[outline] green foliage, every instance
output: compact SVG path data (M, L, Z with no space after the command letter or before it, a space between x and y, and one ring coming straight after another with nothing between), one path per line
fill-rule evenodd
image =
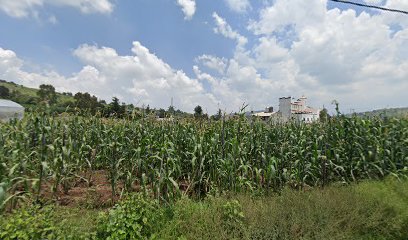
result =
M83 240L96 239L96 233L98 221L99 211L81 208L56 206L53 210L53 220L58 233L58 239L69 240Z
M225 200L218 197L199 201L199 202L186 198L182 198L174 204L170 211L172 211L171 218L167 220L165 225L158 231L157 236L158 239L229 239L227 230L225 227L223 219L223 204L225 204Z
M280 194L253 198L250 194L243 194L217 197L198 202L183 199L175 204L173 217L158 234L159 239L178 239L182 236L186 239L274 239L278 240L295 239L408 239L408 222L407 207L408 196L405 194L408 186L408 181L391 180L382 182L369 182L353 186L337 186L307 191L297 191L290 189L286 189Z
M7 87L3 86L0 86L0 98L6 98L6 99L10 97L10 91Z
M201 117L203 114L203 110L201 106L199 105L197 105L194 109L194 116L197 118Z
M157 201L151 199L141 194L132 194L124 201L118 204L107 214L102 214L100 218L100 226L98 227L97 236L100 239L124 240L129 239L153 239L155 231L158 231L163 223L162 221L163 217L163 212Z
M43 239L55 239L58 235L57 230L53 221L52 216L52 209L48 208L42 209L37 206L33 206L31 207L23 208L16 211L10 216L6 216L0 220L0 239L9 240L16 239L20 240Z
M57 102L57 95L55 89L52 85L42 84L39 86L39 90L37 93L38 97L39 95L40 101L41 101L45 102L51 105Z
M160 108L157 112L157 116L160 118L165 118L166 116L166 111L165 110L161 108L161 110Z
M342 116L332 118L325 123L301 124L290 123L282 125L249 120L242 116L236 119L217 121L198 121L194 119L167 121L157 121L153 119L107 119L96 116L87 116L69 115L62 117L33 112L25 114L24 120L0 125L0 156L2 156L0 182L5 184L8 196L33 192L39 195L40 181L52 181L54 193L58 188L68 191L70 180L79 175L89 182L95 169L102 170L108 173L112 191L112 200L117 199L118 185L124 185L123 192L131 192L136 184L150 186L155 198L160 201L171 202L177 199L184 190L187 195L202 199L211 189L236 192L269 193L279 191L286 186L298 189L303 189L313 186L325 186L336 182L349 183L366 179L382 179L390 175L401 177L406 177L408 173L408 119L374 119L349 118Z
M124 104L120 105L119 100L117 97L114 97L113 96L112 101L109 105L108 111L107 114L108 116L123 117L126 111L126 107Z
M170 205L160 205L155 201L140 194L133 195L128 197L107 213L102 213L96 210L67 207L42 208L24 206L10 214L2 215L0 219L0 239L273 239L283 240L288 239L388 239L403 240L408 239L408 181L391 178L382 181L371 181L353 185L341 185L301 191L286 188L281 193L254 197L250 194L225 194L215 197L210 196L204 200L196 201L184 197Z
M37 109L39 100L38 93L40 90L38 89L30 88L10 82L4 81L0 81L0 87L5 87L9 89L10 94L6 98L14 101L21 104L27 108L32 108ZM56 93L57 98L57 102L53 107L55 106L57 112L61 112L65 111L67 106L67 102L71 102L71 104L74 100L71 93L71 95L66 93L62 94ZM51 109L53 113L54 109Z
M226 229L228 233L234 237L238 236L242 239L242 233L245 232L245 217L243 212L242 207L238 201L236 200L231 200L233 201L229 201L222 206L223 212L223 222Z
M83 110L86 110L91 112L91 114L95 114L97 111L97 110L102 108L104 106L103 105L99 103L97 98L96 96L92 96L88 93L81 93L79 92L74 95L75 102L75 106Z
M330 119L330 115L328 114L328 110L325 108L324 108L320 111L319 116L319 120L322 122L326 122Z
M215 115L211 116L211 119L217 121L221 119L222 117L222 111L220 108Z

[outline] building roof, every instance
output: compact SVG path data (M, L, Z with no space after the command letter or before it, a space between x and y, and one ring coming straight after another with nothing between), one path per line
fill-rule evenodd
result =
M260 113L256 113L252 114L252 116L261 117L269 117L277 113L275 112L258 112Z
M2 99L0 99L0 108L6 107L9 108L19 108L24 109L24 107L19 104L14 102L10 100Z
M291 113L298 114L317 114L311 111L305 110L300 110L298 111L294 111Z

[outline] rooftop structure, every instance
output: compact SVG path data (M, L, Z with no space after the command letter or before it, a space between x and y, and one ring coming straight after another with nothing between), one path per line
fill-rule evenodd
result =
M291 120L295 120L301 122L310 123L318 120L319 116L320 110L307 106L307 97L303 96L296 100L297 101L292 102L292 97L283 97L279 98L279 112L273 112L273 108L269 108L264 112L260 112L252 114L252 116L259 117L265 120L271 119L273 118L282 122L287 122Z
M19 104L9 100L1 99L0 100L0 121L3 122L7 122L12 119L22 119L24 115L24 107Z

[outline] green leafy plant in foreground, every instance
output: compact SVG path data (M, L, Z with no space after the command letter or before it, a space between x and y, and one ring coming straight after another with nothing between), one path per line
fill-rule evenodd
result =
M223 219L224 225L229 232L238 232L245 227L244 222L245 218L244 213L240 204L237 200L231 200L226 203L222 206L223 214Z
M0 239L7 240L11 240L15 239L21 240L44 239L57 239L57 230L53 221L51 208L46 208L42 209L38 206L33 206L31 207L21 208L21 209L14 211L11 217L7 217L3 216L0 222Z
M102 213L99 219L99 224L97 232L97 238L100 239L114 240L139 239L154 239L154 233L160 228L161 220L164 216L163 211L158 202L142 194L132 194L125 200L118 204L111 210L107 213Z

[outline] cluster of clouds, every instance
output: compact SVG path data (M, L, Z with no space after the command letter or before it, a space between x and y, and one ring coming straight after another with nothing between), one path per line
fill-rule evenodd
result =
M237 111L244 102L250 104L250 108L256 110L276 103L278 97L290 95L295 96L306 94L316 107L328 106L333 99L337 99L343 107L364 110L374 107L381 107L406 105L404 101L408 87L408 21L397 14L383 12L358 14L353 10L327 9L327 0L276 0L260 9L258 18L248 22L247 29L250 33L254 43L248 46L249 36L245 36L237 30L233 29L226 19L216 12L212 14L215 34L219 34L231 40L236 47L231 58L206 54L196 57L193 68L194 76L189 76L181 70L174 69L139 42L134 41L130 55L119 55L115 49L93 45L82 45L73 51L73 55L84 64L82 70L67 77L61 75L54 71L32 72L24 71L25 62L18 57L13 51L0 48L0 78L12 80L17 79L23 84L35 87L42 83L51 83L61 91L88 91L104 99L116 96L125 101L159 107L169 107L170 98L174 98L175 105L185 111L192 111L196 104L201 104L211 115L220 107L229 111ZM196 9L194 0L177 0L187 19L191 19ZM248 1L226 0L233 11L244 12L251 8ZM384 6L404 9L408 9L408 3L403 0L390 0L381 2ZM91 5L94 10L108 8L113 5ZM48 2L44 0L32 0L32 2ZM76 4L91 2L78 0ZM101 0L102 4L110 1Z
M20 18L24 18L32 16L34 17L38 15L38 11L42 8L47 5L62 7L72 7L78 9L85 14L93 13L97 13L108 14L112 12L114 6L111 0L0 0L0 10L12 17Z
M112 12L114 8L113 0L0 0L0 10L12 17L19 18L38 17L40 9L47 5L62 7L66 7L64 6L75 8L86 14L95 13L108 14ZM176 2L181 8L186 20L191 20L196 12L196 0L177 0ZM234 12L243 13L252 8L251 7L249 0L224 0L226 5ZM50 17L51 21L56 21L56 17L53 15Z
M191 20L194 15L196 11L196 4L195 0L177 0L177 3L181 8L185 16L186 21L187 20Z
M18 83L31 87L38 87L39 84L51 84L56 87L58 91L83 92L87 91L103 99L109 100L112 96L116 96L121 100L130 103L136 103L148 105L152 107L160 107L167 108L170 104L170 100L173 96L175 102L176 102L185 109L191 110L196 106L195 103L201 103L204 105L214 105L215 101L212 95L205 92L202 85L198 80L189 78L182 70L175 70L166 63L151 52L139 42L134 41L131 51L133 55L126 56L122 56L117 53L115 49L93 45L82 45L73 51L73 55L79 59L84 65L80 72L75 73L68 77L63 76L54 71L46 71L33 73L24 70L25 64L13 51L0 48L0 79L6 79L11 80L18 79Z
M230 10L237 13L244 13L251 9L251 5L249 1L250 0L224 0L225 3ZM195 0L177 0L177 4L181 7L181 9L185 16L185 20L191 20L193 17L196 11L196 4Z

